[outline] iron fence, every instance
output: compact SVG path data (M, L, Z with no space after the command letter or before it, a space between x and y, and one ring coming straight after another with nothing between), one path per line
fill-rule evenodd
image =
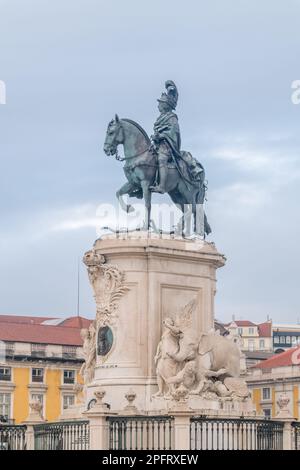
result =
M89 450L89 421L69 421L67 422L59 422L35 425L34 430L35 450Z
M109 450L170 450L173 446L173 418L169 416L117 416L109 417L107 419L109 423Z
M293 435L293 446L294 450L300 450L300 422L294 422L292 423Z
M18 425L0 424L0 450L26 450L26 425Z
M240 418L235 419L225 418L209 418L200 416L191 418L190 429L190 450L279 450L283 448L283 423L277 421Z

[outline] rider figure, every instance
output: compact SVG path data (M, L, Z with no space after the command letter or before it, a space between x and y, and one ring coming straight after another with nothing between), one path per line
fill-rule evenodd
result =
M168 162L173 160L172 158L176 160L181 158L180 149L181 142L180 139L180 133L177 115L172 111L176 108L178 97L178 92L175 83L170 80L165 83L167 93L162 93L161 98L158 99L158 108L161 114L157 119L154 125L154 134L151 138L152 142L150 149L157 154L158 162L159 180L159 184L151 187L150 189L155 192L164 193L166 192L166 183L168 171Z

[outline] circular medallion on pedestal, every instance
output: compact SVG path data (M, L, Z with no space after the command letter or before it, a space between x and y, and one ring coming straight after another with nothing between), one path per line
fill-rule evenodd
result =
M99 328L98 332L97 349L97 353L98 355L103 356L107 355L110 350L111 350L113 343L113 333L110 327L108 326L104 326Z
M87 410L90 410L96 403L96 399L91 399L88 404L87 406Z

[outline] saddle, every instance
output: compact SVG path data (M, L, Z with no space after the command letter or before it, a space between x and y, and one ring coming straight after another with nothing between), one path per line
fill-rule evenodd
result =
M166 167L169 169L177 169L186 182L187 183L196 186L202 187L202 188L205 193L205 171L203 166L197 159L192 156L190 152L185 151L181 151L180 156L175 160L174 155L170 153L170 157ZM141 188L136 188L128 194L131 197L135 197L139 199L143 199L143 193ZM158 178L158 171L157 172L156 179ZM156 169L158 170L158 164Z
M197 159L192 156L190 152L184 151L180 151L180 157L176 158L176 161L173 153L167 165L168 169L177 169L183 178L186 182L186 183L190 184L194 186L204 186L205 176L205 171L202 165Z

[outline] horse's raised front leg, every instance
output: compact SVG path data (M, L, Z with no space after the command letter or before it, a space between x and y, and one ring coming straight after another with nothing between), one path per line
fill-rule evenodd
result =
M131 183L127 182L116 192L116 196L123 210L128 213L133 212L134 210L133 206L130 205L125 203L122 196L126 194L127 194L135 189L135 186Z
M143 192L143 196L145 203L145 212L146 210L145 217L145 225L147 230L149 230L151 222L151 192L149 188L150 186L149 181L143 180L142 182L141 180L141 185Z

